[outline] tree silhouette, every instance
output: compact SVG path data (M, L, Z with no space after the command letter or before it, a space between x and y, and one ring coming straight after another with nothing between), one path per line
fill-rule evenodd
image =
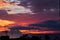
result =
M33 37L29 40L37 40L35 39L40 40L41 40L41 38L37 36L31 36Z
M29 35L26 34L22 36L21 35L20 40L28 40L30 38L26 37Z
M60 38L56 36L54 39L55 40L60 40Z
M9 40L9 36L2 36L1 35L0 40Z
M50 37L47 35L45 35L45 40L50 40Z

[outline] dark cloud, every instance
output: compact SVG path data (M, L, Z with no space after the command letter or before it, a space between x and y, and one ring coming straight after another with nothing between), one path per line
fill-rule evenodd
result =
M16 34L20 34L22 33L18 31L21 30L36 30L38 28L30 27L19 26L14 26L10 28L10 33L13 34L13 33Z
M60 24L59 23L60 21L54 20L48 20L46 21L34 24L30 24L28 27L20 26L14 26L10 28L11 32L16 31L18 32L18 30L60 30Z
M58 1L60 0L32 0L32 4L34 11L42 11L42 9L46 8L47 9L54 8L58 8Z
M60 30L60 24L59 23L60 21L52 20L48 20L46 21L45 21L41 23L33 24L28 25L31 26L36 26L41 27L45 27L53 29L57 30L55 29Z
M20 29L21 30L48 30L48 28L40 27L36 27L26 26L28 27L20 26L10 26L12 27L8 29L10 29L10 32L14 32L18 33Z
M0 10L0 15L6 15L8 13L4 10Z
M39 8L43 7L43 8L47 7L45 8L50 7L58 7L58 1L60 0L39 0L35 1L37 0L32 0L32 4L35 6L39 7Z
M22 26L14 26L10 28L11 31L18 30L35 30L39 28L29 27L31 26L26 27Z

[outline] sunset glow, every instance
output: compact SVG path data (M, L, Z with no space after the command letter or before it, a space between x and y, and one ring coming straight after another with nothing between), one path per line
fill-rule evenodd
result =
M9 29L8 28L0 27L0 32L5 31L9 31Z
M0 26L4 26L2 27L9 25L10 24L14 24L15 22L7 20L0 20Z
M3 0L0 0L0 32L2 32L2 31L9 31L10 30L11 32L14 32L15 31L15 28L17 30L17 33L19 31L19 34L21 32L22 34L54 34L54 33L59 33L60 27L59 26L60 24L58 23L60 20L59 20L60 19L58 15L58 9L57 6L58 6L58 4L57 1L55 1L53 0L53 1L52 0L51 1L50 0L47 0L46 1L44 0L43 2L42 0L38 0L37 2L36 0L31 0L31 1L30 0L11 0L12 2L10 2L10 0L5 0L4 2ZM8 3L7 1L9 1ZM47 29L48 31L46 31ZM14 1L15 1L15 4ZM18 2L18 1L20 1ZM19 3L20 2L20 4ZM18 2L18 3L17 2ZM11 28L11 29L10 28ZM12 31L11 30L12 30Z
M59 31L52 31L54 30L50 31L51 30L47 31L37 30L18 30L23 34L50 34L59 33Z

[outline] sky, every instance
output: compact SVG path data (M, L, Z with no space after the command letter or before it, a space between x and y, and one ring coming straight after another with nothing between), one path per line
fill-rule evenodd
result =
M2 32L2 31L5 31L6 28L7 30L12 30L13 29L13 31L16 30L22 33L23 35L26 32L28 34L31 33L31 34L47 34L47 33L56 33L56 31L57 31L57 34L60 30L59 29L60 27L59 27L60 26L59 23L60 23L59 11L60 9L59 9L59 0L23 0L22 2L21 0L17 0L17 2L12 1L11 2L10 1L8 2L8 0L7 1L0 0L0 2L1 4L0 4L0 31ZM29 28L31 28L30 30ZM41 31L43 31L42 33ZM20 28L20 29L17 28ZM45 30L48 30L48 31ZM30 32L27 31L30 31ZM16 27L18 27L16 28ZM20 30L20 29L22 29ZM33 30L31 31L31 30ZM18 2L18 3L17 3ZM22 28L21 27L22 27ZM25 27L25 28L24 27ZM10 29L11 28L11 29ZM43 30L44 29L44 30ZM58 30L57 30L58 29ZM49 31L49 32L48 31ZM13 32L12 32L13 33ZM18 34L18 33L17 34Z

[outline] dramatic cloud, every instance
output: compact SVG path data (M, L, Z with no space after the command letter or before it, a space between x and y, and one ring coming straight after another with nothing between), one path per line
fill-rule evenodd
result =
M59 23L60 21L52 20L48 20L46 21L45 21L41 23L34 24L28 25L31 26L36 26L41 27L45 27L53 29L57 30L55 29L60 30L60 24Z
M19 0L19 1L16 1L16 0L6 0L6 1L0 0L0 32L2 32L2 31L8 31L9 36L11 36L11 37L16 37L17 38L19 36L23 34L49 34L50 33L51 34L51 33L54 34L54 33L59 33L60 30L60 24L59 24L60 22L55 20L59 20L60 18L59 18L59 13L58 12L59 10L58 10L58 0ZM19 4L19 2L22 2ZM13 1L15 1L14 3ZM8 2L8 1L10 1ZM33 13L33 12L35 12ZM28 25L30 25L28 26ZM32 15L33 14L33 15ZM10 24L11 24L11 25ZM8 25L8 26L7 26ZM13 34L13 35L12 35Z
M6 10L8 14L25 14L23 13L33 14L31 10L30 9L25 7L21 5L19 6L15 4L11 4L7 2L8 3L6 3L2 1L0 1L1 5L0 3L0 10Z
M59 21L60 23L60 21L54 20L48 20L40 23L34 24L30 24L28 27L18 26L11 27L10 30L11 32L15 32L15 31L19 32L19 31L23 34L47 34L51 33L49 34L54 33L59 33L60 29Z

